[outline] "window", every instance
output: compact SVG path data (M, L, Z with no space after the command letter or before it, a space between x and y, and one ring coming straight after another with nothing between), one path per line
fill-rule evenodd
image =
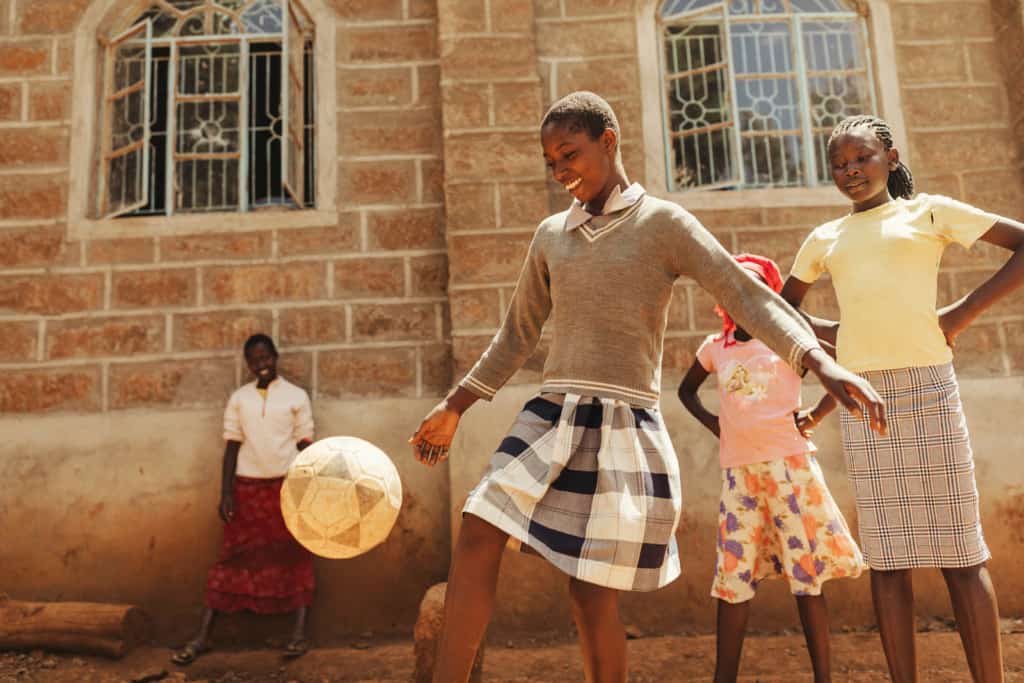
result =
M254 210L267 207L307 208L315 205L315 123L313 21L304 7L294 0L155 0L127 31L106 42L100 168L97 191L98 214L105 217Z
M876 111L865 18L843 0L667 0L660 5L658 29L663 41L662 62L667 190L831 186L825 143L835 123L848 116Z

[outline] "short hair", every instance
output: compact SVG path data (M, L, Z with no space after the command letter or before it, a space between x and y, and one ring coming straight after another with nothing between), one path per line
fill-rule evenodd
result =
M569 94L554 102L544 115L541 125L542 130L547 124L566 125L572 132L586 131L592 139L597 139L609 128L615 132L617 139L620 135L620 128L614 112L608 102L595 93L587 91L578 91Z
M261 344L266 346L273 356L277 357L278 353L275 345L270 336L262 333L257 333L250 336L246 341L244 345L244 353L247 357L252 348Z
M844 119L835 126L828 141L829 148L837 137L857 128L867 128L883 145L887 151L893 148L893 134L887 122L880 118L870 115L856 115ZM894 197L910 198L913 194L914 188L913 176L909 168L900 160L896 169L889 172L887 187L890 194Z

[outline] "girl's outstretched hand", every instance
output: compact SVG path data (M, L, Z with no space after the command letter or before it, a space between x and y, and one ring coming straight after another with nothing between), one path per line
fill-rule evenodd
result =
M887 433L887 424L884 401L866 380L852 373L836 363L823 350L815 348L804 354L803 365L818 377L826 391L855 416L862 417L864 407L868 411L871 428L884 437Z
M428 413L415 433L408 441L413 447L414 456L420 462L428 466L432 466L448 458L449 450L461 417L461 413L449 407L447 398L438 404Z

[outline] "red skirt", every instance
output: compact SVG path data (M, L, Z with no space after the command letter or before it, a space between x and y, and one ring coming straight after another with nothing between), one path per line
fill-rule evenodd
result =
M263 614L286 613L311 604L314 590L313 555L296 541L285 525L280 506L280 494L283 478L263 479L236 477L234 484L235 515L232 521L225 524L221 552L218 562L209 569L205 604L211 609L227 612L246 610Z

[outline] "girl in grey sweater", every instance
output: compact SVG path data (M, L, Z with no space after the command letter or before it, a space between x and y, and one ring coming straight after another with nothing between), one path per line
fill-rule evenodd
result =
M554 177L574 197L570 209L546 218L536 231L503 324L486 351L458 386L427 415L411 440L416 458L430 466L446 458L462 413L479 398L489 400L532 354L546 324L552 338L539 394L526 404L492 458L488 472L467 499L447 587L444 628L434 681L466 681L492 611L500 561L505 544L540 555L568 574L573 611L580 635L587 681L626 681L626 637L618 613L618 590L656 590L678 577L680 570L675 534L682 504L678 462L659 410L662 345L673 284L680 277L692 277L743 326L801 372L811 370L842 405L859 414L863 403L876 430L885 431L884 405L867 382L840 367L822 351L804 320L773 292L747 275L693 216L675 204L648 196L640 185L629 183L618 152L619 125L608 103L593 93L577 92L553 104L540 126L544 157Z

